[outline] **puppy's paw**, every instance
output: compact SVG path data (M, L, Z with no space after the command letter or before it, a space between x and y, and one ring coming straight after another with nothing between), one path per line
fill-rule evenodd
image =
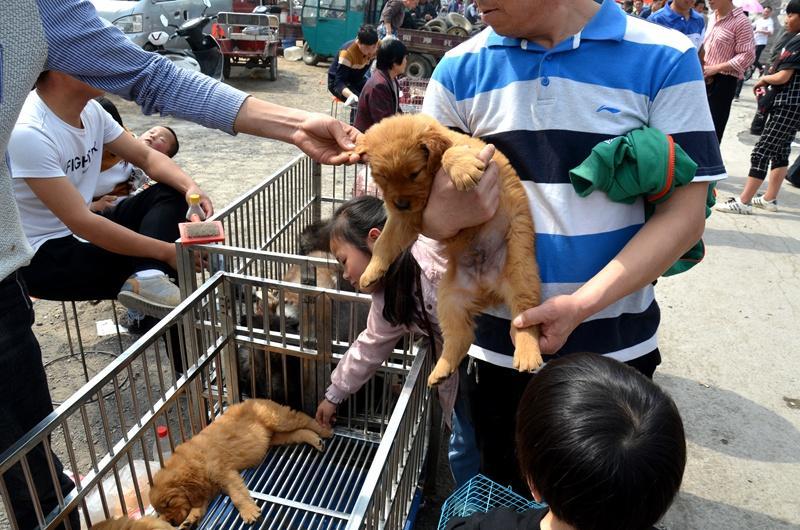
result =
M431 387L438 385L446 379L453 373L454 369L447 360L441 357L437 362L429 376L428 381L428 386Z
M384 267L371 261L359 280L359 285L362 290L367 290L383 278L387 269Z
M472 189L477 185L481 178L485 169L485 164L479 159L475 155L469 147L464 145L452 147L445 152L442 158L442 165L450 177L456 188L461 191L466 191Z
M533 328L527 328L522 330L517 331L515 339L516 346L513 358L513 367L521 372L531 372L537 369L542 365L543 361L539 345L538 334L534 332Z
M250 502L239 510L240 516L243 521L248 524L252 524L258 520L261 514L261 509L254 502Z
M320 452L324 452L325 446L323 439L319 436L315 434L314 439L310 445Z

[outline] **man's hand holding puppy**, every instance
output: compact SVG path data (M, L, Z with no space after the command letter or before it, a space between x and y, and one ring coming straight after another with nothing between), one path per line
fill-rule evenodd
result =
M442 168L436 175L423 217L423 234L433 239L444 240L454 236L462 229L483 224L493 217L499 205L500 193L497 164L490 161L495 151L494 145L487 145L478 156L488 166L478 184L472 191L458 191L449 176Z

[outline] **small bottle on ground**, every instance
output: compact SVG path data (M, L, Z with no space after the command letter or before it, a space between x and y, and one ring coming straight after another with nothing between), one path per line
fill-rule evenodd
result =
M156 438L153 449L153 459L158 462L159 456L159 446L165 463L171 455L171 449L169 437L169 431L167 425L159 425L156 429Z

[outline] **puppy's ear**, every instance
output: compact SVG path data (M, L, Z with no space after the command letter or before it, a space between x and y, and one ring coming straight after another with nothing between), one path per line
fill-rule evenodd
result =
M438 170L441 165L441 159L445 151L450 148L452 144L450 140L444 133L442 126L438 124L430 124L424 131L421 145L427 156L427 169L429 174L432 178Z

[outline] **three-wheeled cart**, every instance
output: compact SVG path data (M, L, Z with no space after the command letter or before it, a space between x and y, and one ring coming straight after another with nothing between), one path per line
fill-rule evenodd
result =
M241 66L247 68L263 68L268 70L268 80L277 80L278 72L279 19L276 15L261 13L247 13L219 12L217 20L218 29L217 34L223 58L223 77L227 79L231 74L231 66Z

